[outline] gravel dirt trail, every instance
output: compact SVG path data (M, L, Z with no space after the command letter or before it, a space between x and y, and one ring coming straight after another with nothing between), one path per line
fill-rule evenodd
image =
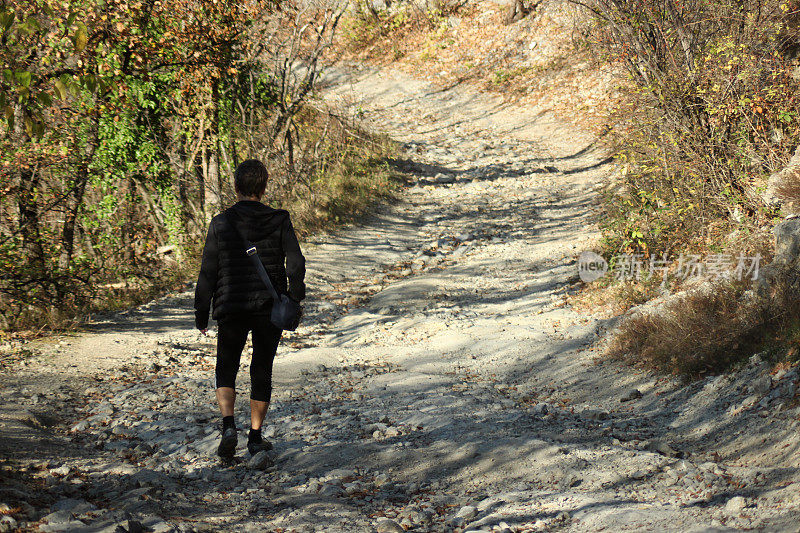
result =
M757 357L736 376L722 376L687 385L599 359L600 345L611 322L570 309L566 296L579 287L576 256L596 242L598 188L614 169L588 136L570 130L546 111L513 105L463 87L439 89L396 72L343 67L329 72L323 94L328 102L403 143L403 156L392 162L415 182L357 226L305 241L309 285L306 323L296 332L285 336L275 365L274 392L266 434L274 443L274 467L263 468L246 455L242 430L237 463L222 467L214 456L220 430L213 395L214 340L192 330L192 289L88 325L86 333L31 342L25 359L6 358L2 372L0 530L87 531L269 531L652 531L798 530L797 369L790 367L775 373ZM238 375L237 426L247 428L248 357Z

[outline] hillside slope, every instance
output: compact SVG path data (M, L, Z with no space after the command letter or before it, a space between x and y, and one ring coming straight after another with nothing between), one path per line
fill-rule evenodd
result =
M74 338L44 340L31 346L36 354L3 370L2 434L4 499L16 520L97 531L138 520L157 530L395 531L488 530L514 531L691 530L759 527L785 531L798 522L798 444L793 400L798 376L794 368L770 378L757 360L738 378L714 378L689 386L596 359L609 320L575 312L565 302L578 277L574 258L598 237L592 214L598 188L610 170L591 139L550 115L462 87L445 90L396 71L342 66L330 72L324 95L344 113L361 113L367 123L404 143L404 157L389 163L406 172L412 183L394 204L384 206L359 225L305 242L309 271L309 318L301 329L287 337L276 361L274 403L268 416L276 466L262 471L244 462L221 468L213 456L219 434L211 384L214 342L192 331L191 290L93 325L90 332ZM236 408L243 428L247 394L241 394ZM240 371L240 391L247 389L247 371ZM51 406L58 405L62 418L53 420Z

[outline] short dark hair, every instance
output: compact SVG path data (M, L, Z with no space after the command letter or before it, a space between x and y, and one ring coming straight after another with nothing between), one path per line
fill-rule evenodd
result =
M239 164L234 173L234 183L236 191L245 196L259 196L264 192L268 178L268 171L262 162L254 159L246 160Z

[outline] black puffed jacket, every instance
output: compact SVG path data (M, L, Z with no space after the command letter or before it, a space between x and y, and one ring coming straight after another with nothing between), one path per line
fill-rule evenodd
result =
M280 209L273 209L258 201L242 200L211 220L202 256L202 262L195 292L195 320L197 329L206 329L213 300L213 319L218 320L226 315L240 313L269 313L272 303L272 297L245 252L246 246L240 234L256 246L260 258L274 286L279 293L286 293L298 302L305 298L305 262L288 212ZM240 233L229 225L234 224Z

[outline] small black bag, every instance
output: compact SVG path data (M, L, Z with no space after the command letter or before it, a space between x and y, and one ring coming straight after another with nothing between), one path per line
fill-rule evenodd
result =
M245 251L246 255L251 259L261 279L271 294L273 301L270 319L273 325L280 329L285 330L294 331L298 326L303 313L300 304L285 294L279 294L273 285L258 255L256 247L239 232L235 225L228 220L228 224L237 232L247 247Z

